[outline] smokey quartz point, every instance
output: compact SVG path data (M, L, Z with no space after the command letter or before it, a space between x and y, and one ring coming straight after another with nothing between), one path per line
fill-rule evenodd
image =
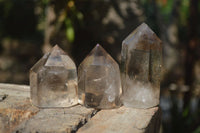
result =
M144 23L143 23L136 29L126 38L125 39L122 44L121 59L121 66L122 88L122 101L124 105L125 106L129 107L142 108L148 108L159 105L160 88L161 70L162 47L161 41L151 29Z
M102 109L106 109L115 108L120 106L121 83L120 78L120 72L119 67L118 65L110 55L98 44L96 46L84 60L80 65L78 69L78 87L79 102L87 107L90 107Z
M76 67L74 63L66 53L60 48L56 45L57 46L54 46L51 52L46 54L31 68L30 73L31 100L33 104L39 107L68 107L74 105L78 103L77 86L77 72Z

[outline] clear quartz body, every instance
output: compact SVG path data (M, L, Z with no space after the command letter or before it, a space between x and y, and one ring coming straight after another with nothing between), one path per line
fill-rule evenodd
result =
M39 107L45 108L58 107L69 107L74 105L78 103L77 86L77 74L76 67L74 63L65 52L61 50L58 46L55 46L50 53L45 54L31 69L30 72L30 79L31 95L31 99L33 104Z
M79 88L78 89L79 99L80 103L84 104L86 107L90 107L102 109L107 109L119 107L121 105L120 102L121 87L120 74L119 66L104 49L99 45L98 44L84 60L81 64L78 69L78 84Z
M121 66L122 92L122 99L121 99L124 105L125 106L129 107L142 108L148 108L156 106L159 104L160 90L161 67L162 49L161 42L160 40L146 24L142 24L125 39L122 44L121 59Z

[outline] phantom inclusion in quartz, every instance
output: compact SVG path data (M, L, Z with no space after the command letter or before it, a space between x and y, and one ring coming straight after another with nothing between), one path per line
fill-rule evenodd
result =
M31 68L30 73L31 100L33 104L39 107L68 107L74 105L78 103L77 86L77 72L76 67L74 63L66 53L56 45L57 46L54 46L51 52L46 54Z
M84 104L87 107L92 107L96 108L103 109L115 108L120 106L121 83L120 78L120 72L119 67L118 65L110 55L98 44L96 46L84 60L80 65L78 69L78 83L79 89L78 87L78 92L80 103Z
M159 105L160 88L161 70L162 47L161 41L151 29L144 23L143 23L136 29L123 41L122 45L121 58L122 92L122 101L124 105L125 106L129 107L142 108L148 108Z

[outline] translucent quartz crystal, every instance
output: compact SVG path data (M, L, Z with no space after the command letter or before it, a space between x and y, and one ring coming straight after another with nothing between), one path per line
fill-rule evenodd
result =
M30 73L31 100L33 104L40 107L68 107L74 105L78 103L77 86L77 72L76 67L74 63L66 53L56 45L57 46L54 46L51 52L46 54L31 68Z
M114 61L110 55L98 44L96 46L84 60L80 65L78 69L78 83L79 89L78 87L78 92L80 103L84 104L87 107L92 107L96 108L103 109L115 108L120 106L121 83L120 78L120 72L118 64Z
M159 104L160 88L161 63L162 53L162 46L161 41L151 29L144 23L143 23L136 29L123 41L122 46L121 59L122 93L122 101L124 105L125 106L129 107L142 108L149 108L155 106Z

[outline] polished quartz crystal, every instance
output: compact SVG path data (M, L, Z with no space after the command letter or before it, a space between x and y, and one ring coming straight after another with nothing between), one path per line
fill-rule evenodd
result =
M96 108L103 109L115 108L120 106L121 83L120 78L120 72L118 64L114 61L112 57L98 44L96 46L84 60L80 65L78 69L78 87L79 102L83 104L87 107L92 107Z
M78 103L77 86L77 72L76 67L74 63L66 53L60 48L56 45L57 46L54 46L51 52L46 54L31 68L30 73L31 100L33 104L39 107L68 107L74 105Z
M161 41L151 29L144 23L143 23L136 29L126 38L125 39L122 44L121 59L121 66L122 88L122 101L124 105L125 106L129 107L142 108L149 108L155 106L159 104L160 89L161 69L162 47Z

